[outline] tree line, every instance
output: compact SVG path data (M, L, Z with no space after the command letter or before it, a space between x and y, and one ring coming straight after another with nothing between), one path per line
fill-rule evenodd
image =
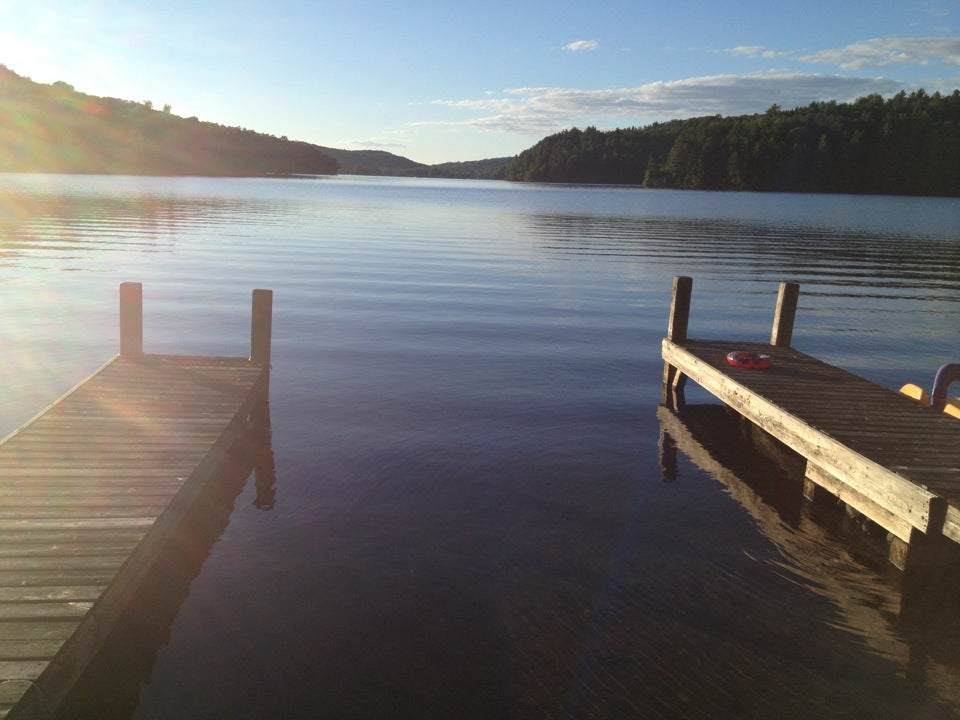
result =
M150 103L84 95L63 81L48 85L32 82L0 64L0 171L183 175L331 174L348 165L349 172L550 182L627 184L685 189L820 192L960 196L960 89L949 95L902 92L886 100L876 93L850 103L818 102L788 111L774 105L764 113L731 117L709 116L608 131L571 129L549 136L516 157L426 166L386 152L340 151L249 130L174 115L169 104L159 111Z
M876 93L850 103L818 102L788 111L774 105L764 113L731 117L709 116L604 132L592 127L567 130L546 138L516 157L507 168L506 178L518 181L631 184L682 189L849 193L960 196L960 89L947 96L919 90L908 95L904 91L886 100Z
M49 85L32 82L0 64L0 171L70 173L241 176L272 174L330 174L338 172L337 162L314 145L244 129L175 116L168 104L159 112L150 104L82 94L63 81Z

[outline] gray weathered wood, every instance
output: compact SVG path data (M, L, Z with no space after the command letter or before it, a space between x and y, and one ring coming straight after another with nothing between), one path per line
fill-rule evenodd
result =
M667 332L667 338L677 343L681 343L687 338L689 316L692 288L692 278L685 276L675 276L673 283L671 306ZM663 376L663 403L669 403L671 397L678 393L682 395L684 378L671 363L665 362Z
M890 511L870 499L864 494L813 464L808 462L806 479L869 518L895 536L909 542L913 526L909 521Z
M950 539L957 543L960 543L960 508L955 504L951 503L948 506L944 523L943 534Z
M778 297L776 305L771 335L770 344L776 346L787 347L791 345L799 293L799 284L792 282L782 282L779 287Z
M139 355L143 353L142 287L141 283L125 282L120 285L120 354L125 355Z
M259 289L253 291L252 296L251 331L251 349L250 358L252 362L269 365L271 358L272 328L272 308L273 294L271 290Z
M685 276L676 276L674 280L671 306L667 337L677 343L683 343L687 337L692 288L692 278Z
M885 421L901 427L912 425L918 437L932 431L956 438L954 448L960 441L960 425L950 426L951 420L912 406L911 401L789 348L735 343L738 348L758 351L765 347L773 358L774 368L762 372L736 369L725 364L725 352L733 342L688 340L683 347L664 339L662 358L744 416L806 458L814 471L808 473L816 481L820 470L883 510L875 520L899 537L906 533L903 523L922 532L940 533L946 511L946 501L925 487L929 473L902 474L890 467L900 466L898 448L869 442L870 448L857 448L857 438L843 436L850 425L874 428L874 434L882 438ZM900 411L878 421L870 408L895 405Z

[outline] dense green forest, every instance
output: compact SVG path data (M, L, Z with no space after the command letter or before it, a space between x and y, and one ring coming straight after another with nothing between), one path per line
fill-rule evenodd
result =
M550 136L520 154L507 169L507 180L588 183L620 183L688 189L864 193L879 194L960 196L960 89L948 96L919 90L909 95L903 92L887 100L874 94L849 103L818 102L786 112L775 105L763 114L728 117L713 116L659 123L644 127L601 132L595 128L573 129Z
M168 106L156 111L151 104L92 96L77 92L65 81L47 85L33 82L0 65L0 171L123 174L240 176L270 174L336 174L337 162L316 146L243 129L175 116Z
M427 167L424 175L429 177L446 178L481 179L501 180L506 179L507 169L514 158L509 157L473 161L451 162L436 164Z

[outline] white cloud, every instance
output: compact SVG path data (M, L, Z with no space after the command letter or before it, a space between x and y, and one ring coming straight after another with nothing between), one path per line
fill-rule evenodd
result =
M406 148L408 146L403 143L384 141L373 138L364 140L342 140L337 143L337 148L352 150L376 150L385 149L394 150Z
M623 127L648 124L654 121L718 114L733 115L762 112L775 103L787 109L822 100L848 101L869 94L891 95L905 88L905 84L886 79L791 72L769 72L740 75L719 75L651 83L635 87L592 90L569 88L515 88L503 90L500 96L474 100L436 100L435 104L480 113L477 117L452 121L420 121L411 125L454 128L472 128L492 132L543 135L576 125L583 126Z
M511 104L508 99L492 97L486 97L488 98L472 100L434 100L430 104L445 106L460 109L492 111L505 111L510 109Z
M592 51L599 48L599 42L595 40L577 40L566 45L563 49L573 52L586 51Z
M890 65L906 63L924 65L943 63L960 64L960 37L947 38L931 37L909 37L907 38L875 38L857 42L841 48L825 50L801 56L800 60L811 63L836 65L846 70L857 70L867 67L886 67Z
M765 50L764 46L739 46L726 50L732 54L753 57L759 54Z
M343 139L338 141L336 147L344 149L355 150L364 150L387 149L393 150L406 148L411 131L407 130L389 132L376 136L372 136L365 138Z
M739 46L725 50L730 54L755 58L771 59L790 56L792 53L781 51L777 51L771 50L763 46Z

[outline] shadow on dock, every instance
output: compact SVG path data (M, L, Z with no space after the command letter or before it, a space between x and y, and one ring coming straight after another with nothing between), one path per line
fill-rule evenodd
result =
M238 497L253 472L257 497L252 504L262 510L272 509L276 501L276 478L268 403L264 403L252 414L253 425L231 448L217 477L207 484L137 591L131 603L55 716L55 720L127 720L139 706L141 685L149 679L159 649L169 641L171 627L181 605L189 593L190 584L198 575L211 550L227 528Z
M804 459L736 413L720 405L685 405L679 412L661 405L657 412L661 428L659 458L663 482L682 480L681 454L725 486L727 493L745 508L768 539L778 548L786 566L805 586L835 603L848 625L879 654L900 661L908 677L956 692L955 677L960 665L960 567L938 567L927 572L910 570L906 575L886 563L888 536L882 529L838 502L813 504L803 496Z

